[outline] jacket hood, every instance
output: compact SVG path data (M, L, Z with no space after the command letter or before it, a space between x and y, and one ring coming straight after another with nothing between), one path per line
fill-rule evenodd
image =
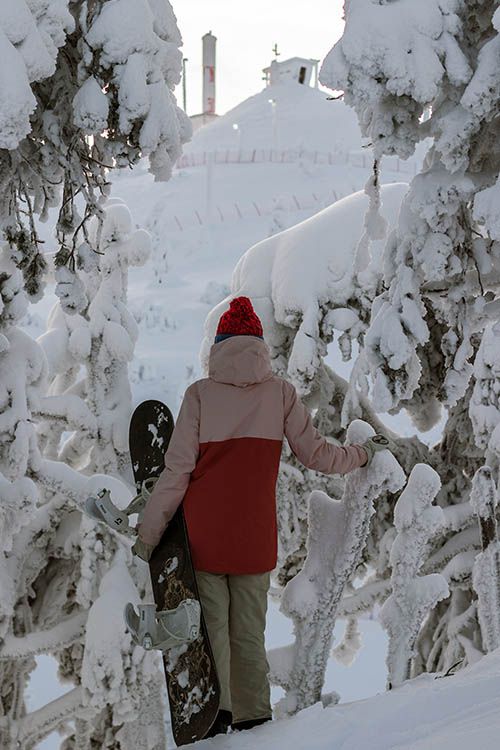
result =
M216 344L211 347L209 358L209 378L217 382L243 387L265 381L274 376L271 367L269 350L264 341L256 337L242 335L232 337Z

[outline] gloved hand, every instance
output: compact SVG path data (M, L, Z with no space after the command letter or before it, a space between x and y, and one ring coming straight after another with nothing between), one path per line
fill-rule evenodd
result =
M132 547L132 553L148 563L155 548L154 545L147 544L138 537L133 546Z
M388 450L394 453L395 444L392 440L384 435L376 434L360 445L364 449L368 456L368 460L365 466L370 464L375 454L376 453L382 450Z

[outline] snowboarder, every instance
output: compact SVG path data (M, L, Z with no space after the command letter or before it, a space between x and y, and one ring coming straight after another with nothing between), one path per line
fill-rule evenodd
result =
M220 712L209 736L226 731L231 724L234 729L248 729L272 718L264 635L270 573L277 563L277 524L275 504L275 490L283 439L285 435L294 454L306 467L328 474L349 472L366 464L377 450L387 447L387 443L371 439L362 445L339 447L328 442L315 428L310 415L291 384L273 374L268 347L264 342L262 324L247 297L232 299L229 310L222 315L210 354L208 377L192 384L186 391L171 441L165 457L165 465L146 507L133 552L147 561L179 505L183 503L201 601L221 686Z

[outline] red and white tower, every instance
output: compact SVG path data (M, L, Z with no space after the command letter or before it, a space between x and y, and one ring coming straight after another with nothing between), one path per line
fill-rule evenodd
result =
M204 115L215 115L216 111L216 90L215 85L216 63L216 44L217 40L211 31L202 37L203 51L203 109L202 111Z

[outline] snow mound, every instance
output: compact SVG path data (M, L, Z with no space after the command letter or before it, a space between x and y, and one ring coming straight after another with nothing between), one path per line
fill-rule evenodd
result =
M354 110L340 100L328 100L325 92L290 81L283 82L267 87L257 94L248 98L224 115L196 132L191 143L184 147L184 154L225 149L269 148L273 140L273 108L275 119L275 148L282 150L291 149L330 152L344 152L360 149L362 145L362 138ZM237 130L232 125L239 125Z
M245 295L252 299L271 342L278 334L274 321L290 328L297 317L303 321L301 336L297 334L294 346L297 355L294 367L300 367L299 359L307 362L307 352L297 350L302 346L316 346L314 333L317 328L321 306L330 303L336 308L330 323L340 330L351 325L349 318L350 310L345 308L354 290L355 259L356 251L363 229L364 216L368 206L368 196L360 191L335 203L294 227L265 239L250 248L242 257L235 269L232 281L232 296ZM381 187L382 213L390 229L396 223L400 205L408 186L402 182ZM207 318L205 338L201 358L206 361L219 317L229 304L227 298L214 308ZM386 239L371 242L371 267L379 268Z

